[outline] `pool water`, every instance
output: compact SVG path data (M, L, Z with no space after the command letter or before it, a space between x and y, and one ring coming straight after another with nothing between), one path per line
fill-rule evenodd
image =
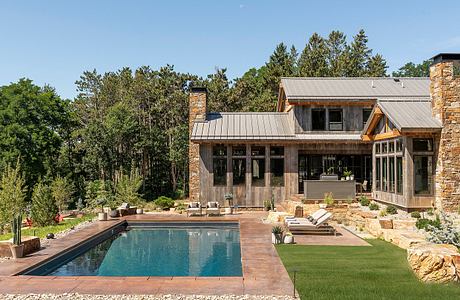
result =
M62 265L47 275L54 276L242 276L241 255L240 247L239 228L215 227L189 227L167 228L135 228L120 233L108 239Z

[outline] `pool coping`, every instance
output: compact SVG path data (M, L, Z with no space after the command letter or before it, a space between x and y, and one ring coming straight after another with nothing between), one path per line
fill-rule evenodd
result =
M271 242L271 226L263 224L261 220L265 213L251 212L237 215L218 217L195 217L187 218L180 215L141 215L129 216L105 222L98 222L69 236L68 240L60 244L69 244L68 248L55 242L49 247L21 260L21 265L10 269L10 273L6 274L4 266L13 265L18 262L8 262L0 264L0 294L11 293L69 293L104 294L191 294L214 295L230 294L273 295L291 295L293 291L293 286L288 274ZM97 276L47 276L15 275L52 259L62 253L80 245L95 236L120 225L126 221L131 222L137 221L202 223L207 221L239 223L242 270L243 276L231 277L196 277L192 276L164 277L119 277ZM47 249L47 253L39 253Z

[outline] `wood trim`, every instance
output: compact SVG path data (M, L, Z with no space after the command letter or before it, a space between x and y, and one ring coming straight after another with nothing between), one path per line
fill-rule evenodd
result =
M351 101L343 100L341 101L324 99L323 101L317 101L301 100L303 101L289 100L288 98L289 102L293 105L304 106L318 105L319 106L361 106L367 108L372 108L375 103L375 101L371 100L361 100Z
M377 105L374 110L371 121L364 136L366 136L370 137L371 132L374 130L380 120L384 115L380 108Z
M393 138L400 137L401 135L400 131L398 129L394 129L391 131L380 134L375 135L373 138L373 140L377 141L379 140L383 140Z

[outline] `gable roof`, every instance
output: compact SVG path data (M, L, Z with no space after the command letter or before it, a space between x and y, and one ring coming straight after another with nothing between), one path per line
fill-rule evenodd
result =
M422 98L429 97L429 88L430 82L429 78L394 78L388 77L366 78L358 77L354 78L338 77L283 77L281 80L281 85L288 100L372 100L386 98Z
M386 99L379 99L370 116L362 132L363 135L372 131L377 124L375 118L380 118L383 112L400 132L415 131L437 131L442 129L442 125L441 122L432 116L431 103L429 100L423 99L418 100Z

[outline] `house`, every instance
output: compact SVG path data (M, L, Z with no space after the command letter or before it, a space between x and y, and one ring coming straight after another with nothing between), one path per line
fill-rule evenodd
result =
M281 78L280 87L276 112L254 113L230 112L224 113L208 112L206 104L206 89L192 89L190 96L189 190L191 199L204 203L213 200L223 202L225 193L232 193L236 204L242 207L262 207L265 201L274 198L277 203L296 196L311 201L322 200L325 192L332 192L335 199L344 199L355 196L356 186L364 187L376 201L393 204L407 210L428 208L435 205L451 211L457 211L460 201L460 80L457 76L460 54L440 54L434 57L429 78ZM355 180L341 180L351 173Z

